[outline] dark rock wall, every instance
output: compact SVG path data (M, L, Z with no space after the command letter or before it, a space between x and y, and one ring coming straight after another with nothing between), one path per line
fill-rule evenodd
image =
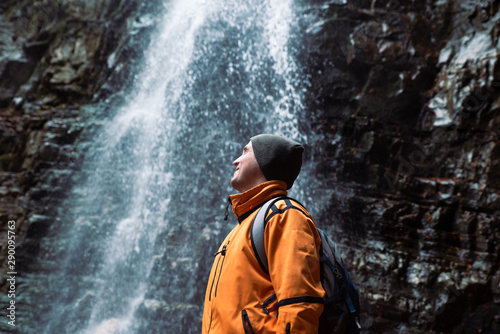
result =
M317 171L336 192L319 221L342 242L362 295L364 309L363 324L371 332L411 332L496 333L500 331L500 257L500 192L498 180L500 117L498 112L499 88L497 44L498 40L498 1L473 2L457 1L350 1L347 5L332 4L322 13L323 21L311 30L311 48L315 53L310 117L323 142L314 148L320 162Z
M421 333L426 332L495 333L500 331L500 245L500 223L499 72L497 66L499 1L348 1L313 2L309 10L323 19L310 28L303 61L308 63L311 80L308 114L301 116L320 140L309 149L318 161L317 174L334 192L329 206L316 221L341 243L349 266L361 292L364 309L362 323L369 333ZM74 145L91 137L95 129L82 127L81 118L92 112L107 112L98 108L98 100L107 99L119 86L125 95L140 61L150 27L139 18L154 3L141 4L137 1L25 1L0 3L0 216L2 221L16 219L18 229L20 254L25 254L22 270L34 272L43 268L30 267L31 256L37 253L39 242L64 208L59 205L73 183L85 152L85 145ZM6 251L2 239L1 262L4 269Z

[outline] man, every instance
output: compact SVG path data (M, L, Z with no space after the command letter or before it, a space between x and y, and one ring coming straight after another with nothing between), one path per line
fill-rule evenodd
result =
M263 134L253 137L244 148L241 156L233 162L235 169L231 182L232 187L241 192L229 198L234 213L240 222L226 237L215 256L206 291L202 328L203 334L268 333L317 333L319 318L323 309L323 301L324 291L320 282L319 257L320 238L312 218L303 206L287 199L278 201L267 216L268 220L264 234L264 240L270 274L266 274L260 266L253 250L250 238L251 224L259 209L267 200L279 196L285 196L301 170L303 147L294 141L279 136Z

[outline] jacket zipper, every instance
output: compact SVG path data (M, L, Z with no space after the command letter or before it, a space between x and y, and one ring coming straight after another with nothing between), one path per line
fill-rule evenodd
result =
M211 329L211 327L213 319L213 313L211 312L210 316L210 320L209 327L207 333L210 333Z
M209 297L209 301L211 301L213 287L214 285L215 279L217 272L220 260L220 258L219 258L216 265L216 270L214 271L214 275L213 275L211 287Z
M218 271L217 284L216 283L215 286L214 296L215 298L217 294L217 290L221 275L222 271L222 268L225 260L225 256L227 249L228 243L229 245L230 240L224 245L223 245L222 249L218 251L213 255L216 256L220 254L222 257L222 262L220 261L221 257L218 258L216 266L216 270L214 271L214 275L212 281L209 299L209 301L211 301L212 293L217 274ZM220 264L220 269L219 266L219 262Z
M216 287L215 288L214 297L218 296L217 295L217 292L220 279L222 272L223 265L225 261L225 254L226 250L225 250L227 245L225 245L221 254L223 257L220 269L219 274L217 281Z
M291 327L290 323L287 323L286 328L286 334L290 334L291 332Z

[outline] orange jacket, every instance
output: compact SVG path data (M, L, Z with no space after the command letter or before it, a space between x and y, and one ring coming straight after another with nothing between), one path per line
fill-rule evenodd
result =
M286 195L286 184L281 181L269 181L240 194L230 196L233 210L240 222L227 236L216 254L209 278L205 299L202 328L203 334L270 333L317 333L319 317L323 309L323 302L324 291L320 283L319 252L320 238L313 221L305 209L296 203L294 208L289 207L290 201L280 200L275 205L281 210L271 218L267 224L264 239L269 265L269 276L263 272L255 256L250 239L251 224L260 206L269 199L281 195Z

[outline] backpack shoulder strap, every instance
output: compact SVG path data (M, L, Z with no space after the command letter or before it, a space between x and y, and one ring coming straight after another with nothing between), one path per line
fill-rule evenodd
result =
M264 238L264 233L266 226L266 217L268 212L277 201L282 200L287 200L295 202L304 207L301 203L296 200L286 196L279 196L269 200L262 205L252 223L251 230L251 242L254 253L260 266L266 275L269 275L269 270L268 261L265 249ZM284 210L291 208L296 209L303 213L305 216L309 217L309 215L301 209L290 202L288 202L288 206ZM276 210L269 216L271 217L275 214L283 213L283 210Z
M285 196L280 196L269 200L262 205L252 223L251 230L251 242L254 253L259 264L262 269L266 275L269 275L268 265L268 261L267 256L265 250L264 238L265 222L266 215L270 208L274 205L276 201L286 198Z

